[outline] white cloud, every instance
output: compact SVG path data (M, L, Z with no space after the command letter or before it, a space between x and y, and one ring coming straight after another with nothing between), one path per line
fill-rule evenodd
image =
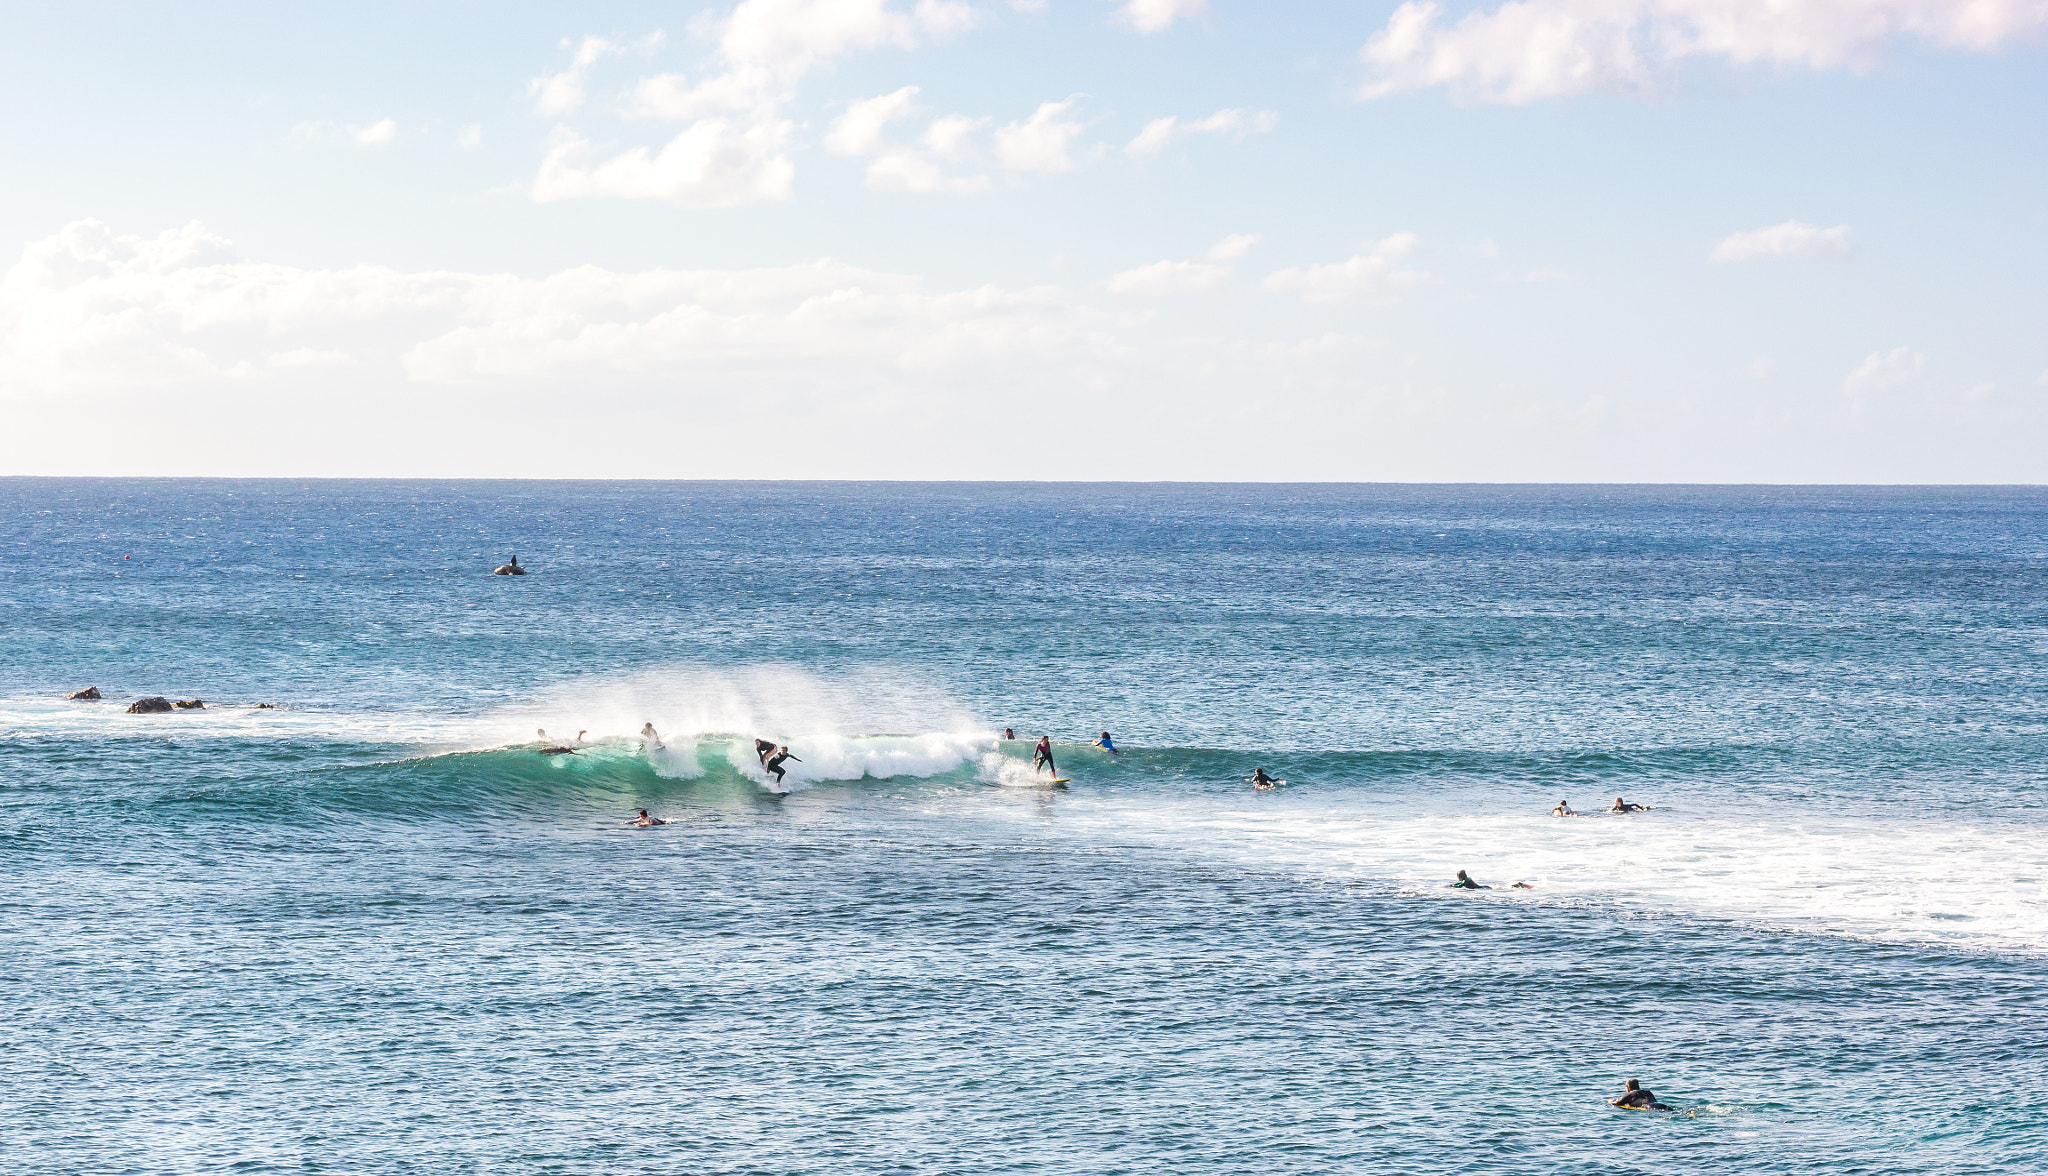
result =
M1242 260L1262 238L1258 233L1226 236L1207 251L1207 262L1166 260L1119 272L1107 280L1106 287L1112 293L1144 295L1164 295L1198 293L1218 288L1234 271L1233 263Z
M1183 122L1173 116L1152 119L1125 147L1126 154L1134 158L1151 158L1160 154L1175 141L1197 134L1217 134L1239 142L1250 135L1270 132L1277 125L1278 115L1274 112L1224 108L1205 118Z
M1207 0L1127 0L1119 9L1117 15L1120 22L1141 33L1159 32L1169 28L1176 20L1201 18L1209 13Z
M1263 234L1237 234L1225 237L1209 249L1207 255L1211 261L1235 262L1243 259L1251 249L1263 240Z
M589 142L572 132L558 131L552 138L530 190L537 202L597 197L654 200L691 208L725 207L791 198L795 167L784 151L791 126L777 119L750 122L708 118L693 123L656 152L640 146L591 163Z
M1946 48L1987 51L2048 28L2048 4L2038 0L1517 0L1449 22L1436 0L1412 0L1401 5L1359 52L1371 76L1357 93L1367 99L1442 85L1478 101L1522 103L1593 91L1651 92L1681 63L1699 59L1728 65L1823 70L1868 65L1892 38L1908 37Z
M994 183L982 174L957 175L948 173L942 162L963 162L977 155L970 137L988 122L954 114L932 120L915 147L888 138L885 132L889 125L909 119L920 112L915 100L920 88L908 85L892 93L852 103L830 128L822 143L832 153L873 159L864 173L867 185L874 190L914 193L972 195L991 190Z
M350 137L358 144L368 146L386 146L396 138L396 122L390 118L385 118L374 123L350 129Z
M1926 366L1926 357L1902 345L1888 352L1874 352L1844 378L1840 389L1846 394L1858 395L1895 389L1910 384L1920 377Z
M1028 119L1008 124L995 132L994 147L997 162L1003 169L1021 172L1059 173L1073 170L1076 165L1069 154L1074 143L1085 127L1067 116L1078 99L1078 95L1062 101L1042 103Z
M1219 286L1232 273L1229 266L1215 264L1167 260L1119 272L1108 279L1107 288L1113 293L1155 295L1202 292Z
M1814 258L1847 256L1851 249L1851 229L1847 224L1826 228L1798 221L1789 221L1769 227L1733 233L1718 244L1711 254L1711 260L1717 262L1737 262L1760 259L1792 257Z
M461 128L456 141L459 148L467 150L481 149L483 138L481 125L476 123L470 123Z
M1407 267L1404 263L1418 248L1421 240L1415 233L1398 233L1371 244L1344 262L1283 269L1268 276L1260 286L1265 292L1297 295L1303 302L1326 303L1390 299L1405 290L1432 280L1426 272Z
M97 221L82 221L30 246L0 282L0 387L21 394L250 383L335 369L353 380L382 377L410 383L504 385L506 381L628 379L701 382L738 374L777 374L809 386L828 373L835 390L940 372L949 386L963 373L1022 370L1106 347L1106 320L1051 290L970 289L929 294L918 280L825 261L760 270L615 272L585 265L542 278L362 266L324 271L238 260L229 244L195 223L150 239L118 235Z
M919 0L906 11L883 0L742 0L721 20L706 24L718 42L711 70L695 84L682 74L662 73L637 79L616 112L630 117L688 124L659 150L636 146L592 163L587 136L557 129L530 188L536 201L591 197L658 200L689 207L714 207L790 198L796 167L787 150L793 124L783 113L801 79L846 53L890 47L908 49L926 37L945 37L969 27L979 19L976 9L960 0ZM589 71L605 56L659 45L659 33L628 46L590 36L577 45L569 69L534 80L535 113L560 116L585 106ZM970 184L901 161L871 172L871 179L927 190Z

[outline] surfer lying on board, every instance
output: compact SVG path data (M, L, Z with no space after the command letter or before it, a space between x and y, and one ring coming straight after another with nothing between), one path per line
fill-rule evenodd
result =
M1451 888L1472 890L1491 889L1492 887L1479 884L1469 876L1465 870L1461 869L1457 871L1456 881L1451 884Z
M798 757L794 757L787 746L776 748L770 747L776 753L764 759L763 764L767 772L773 775L777 784L782 785L786 771L782 766L785 761L803 762Z
M1048 735L1043 735L1034 747L1033 761L1034 771L1042 767L1048 773L1057 778L1057 772L1054 762L1052 746Z
M1570 808L1567 800L1561 799L1549 815L1556 817L1565 817L1578 815L1575 811Z
M1270 776L1261 767L1255 769L1254 773L1248 778L1256 790L1270 790L1287 782L1282 779L1277 779Z
M1100 738L1094 741L1092 745L1100 748L1114 756L1120 753L1113 743L1110 732L1105 730L1101 732Z
M638 811L638 818L630 824L639 827L648 827L664 825L667 823L664 819L652 817L645 808Z
M1646 811L1647 807L1626 802L1622 797L1616 796L1614 805L1607 811L1615 813L1624 813Z
M1653 1091L1641 1088L1637 1079L1628 1079L1622 1097L1608 1101L1610 1106L1627 1109L1644 1109L1654 1111L1672 1111L1672 1108L1658 1100Z
M652 723L648 722L643 727L640 733L643 738L647 740L650 747L657 750L663 749L664 746Z

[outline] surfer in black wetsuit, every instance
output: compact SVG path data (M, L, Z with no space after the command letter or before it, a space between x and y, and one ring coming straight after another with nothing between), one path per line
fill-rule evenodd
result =
M1054 762L1052 746L1049 735L1045 735L1035 744L1033 759L1034 771L1042 767L1048 773L1057 779L1057 772Z
M777 745L765 739L757 738L755 742L758 759L765 766L769 757L777 751Z
M1274 778L1267 774L1262 767L1255 769L1254 774L1249 779L1256 790L1269 790L1286 782Z
M1645 806L1627 803L1622 797L1616 796L1614 805L1607 811L1615 813L1624 813L1644 811Z
M1002 737L1004 741L1013 741L1017 738L1013 728L1005 727Z
M1456 880L1451 884L1452 888L1472 890L1489 889L1492 887L1482 885L1471 879L1465 870L1459 869Z
M775 754L764 759L763 764L767 772L773 775L777 784L782 785L787 770L781 766L786 761L804 762L790 754L788 746L776 748L770 745Z
M664 825L667 823L664 819L651 817L648 811L644 808L638 811L638 817L632 824L639 827L648 827Z
M1641 1088L1638 1080L1632 1078L1626 1081L1625 1090L1621 1097L1609 1101L1610 1106L1627 1109L1645 1109L1655 1111L1671 1111L1672 1108L1658 1100L1653 1091Z

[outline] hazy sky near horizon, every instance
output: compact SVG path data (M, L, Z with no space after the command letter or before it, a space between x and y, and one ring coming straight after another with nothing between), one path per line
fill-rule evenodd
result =
M0 8L0 193L0 474L90 474L1584 481L2048 482L2048 0L1551 0L1246 4L1228 0L745 0L739 3L370 3L348 5L19 3Z

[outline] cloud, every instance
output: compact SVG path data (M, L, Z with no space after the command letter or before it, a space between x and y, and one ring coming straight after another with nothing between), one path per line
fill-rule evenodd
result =
M1081 96L1077 95L1062 101L1042 103L1028 119L1008 124L995 132L994 147L997 164L1007 170L1021 172L1059 173L1073 170L1076 166L1070 154L1074 142L1084 129L1083 125L1066 116Z
M1217 134L1239 142L1250 135L1270 132L1277 125L1278 116L1276 112L1224 109L1204 118L1183 123L1173 116L1152 119L1125 147L1126 155L1139 159L1156 157L1174 142L1196 134Z
M372 124L351 129L350 136L357 144L368 146L383 146L392 142L396 134L396 122L390 118L386 118Z
M1232 263L1242 260L1263 237L1258 234L1242 234L1225 237L1206 252L1206 262L1167 260L1119 272L1107 280L1106 287L1112 293L1156 296L1205 292L1218 287L1234 272Z
M949 173L942 163L968 161L977 155L971 136L989 121L952 114L932 120L915 146L890 139L884 134L889 125L911 119L921 111L915 100L920 88L909 85L891 93L852 103L832 125L822 142L826 149L837 154L872 158L864 177L869 188L880 191L972 195L993 189L993 182L983 174L958 175Z
M742 0L722 19L706 24L718 44L706 75L694 84L683 74L662 73L637 79L615 112L626 117L688 124L658 150L639 145L595 161L587 136L557 128L530 189L538 201L588 197L658 200L687 207L716 207L790 198L796 168L787 151L794 124L783 113L802 79L847 53L884 48L913 48L922 38L950 36L978 22L977 10L960 0L919 0L906 11L883 0ZM589 72L599 60L624 50L603 38L587 37L577 45L569 68L534 80L535 113L560 116L584 106ZM914 160L883 167L881 175L903 174L905 184L944 185L935 168L916 169ZM658 33L630 46L652 48L660 43Z
M98 221L81 221L29 246L0 282L0 387L19 394L254 384L334 370L349 378L500 388L511 382L651 379L690 382L780 374L798 387L828 374L835 389L906 381L936 373L950 386L964 373L1025 370L1109 346L1103 318L1048 289L924 291L919 280L825 261L758 270L617 272L586 265L539 278L365 266L307 269L237 259L230 244L195 223L150 239L119 235Z
M1433 280L1426 272L1406 267L1404 261L1420 247L1420 237L1406 232L1392 235L1371 244L1344 262L1283 269L1268 276L1261 285L1263 292L1296 295L1304 302L1319 303L1386 300L1398 296L1402 291Z
M1357 93L1365 100L1442 85L1475 102L1523 103L1594 91L1646 94L1659 88L1675 68L1688 61L1815 70L1864 67L1876 60L1890 39L1911 38L1944 48L1987 52L2048 28L2048 5L2038 0L1517 0L1449 22L1436 0L1412 0L1400 6L1359 52L1370 76Z
M1895 389L1910 384L1920 377L1926 366L1926 357L1902 345L1888 352L1874 352L1844 378L1840 390L1846 394L1858 395Z
M1851 228L1846 224L1824 229L1814 225L1798 221L1788 221L1771 227L1733 233L1718 244L1711 254L1711 260L1717 262L1739 262L1760 259L1792 257L1814 258L1847 256L1851 249Z
M1207 16L1209 11L1207 0L1126 0L1117 13L1117 21L1136 31L1147 34L1166 30L1178 19L1193 19Z
M482 125L475 123L463 126L458 134L456 144L459 148L467 150L481 149L483 141Z
M1195 262L1166 260L1120 272L1112 276L1107 283L1107 288L1113 293L1152 295L1191 293L1214 289L1232 273L1229 266Z
M795 168L785 152L791 124L779 120L735 121L706 117L693 123L655 153L641 146L589 163L590 143L573 132L559 130L552 138L530 189L537 203L597 197L663 201L680 207L715 208L791 198Z

